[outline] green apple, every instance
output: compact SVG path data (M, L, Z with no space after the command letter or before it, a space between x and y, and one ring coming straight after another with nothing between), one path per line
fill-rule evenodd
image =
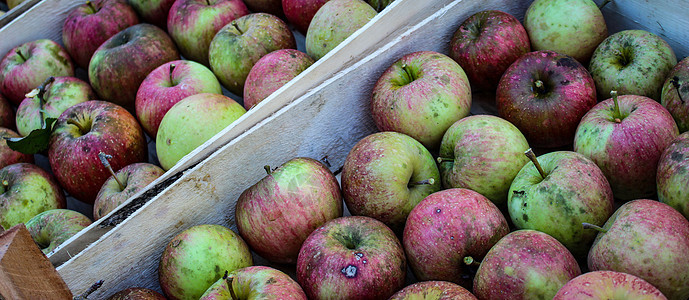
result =
M361 0L330 0L321 6L312 18L307 31L305 39L305 43L306 53L315 60L320 59L337 46L343 41L377 15L377 11L367 3Z
M25 223L27 229L30 233L33 239L39 246L44 254L48 254L60 245L92 223L88 217L77 211L66 209L52 209L43 212L33 217Z
M52 209L61 208L65 208L66 202L63 192L50 174L36 165L28 163L17 163L0 169L0 224L3 228L8 229L15 225L26 222L39 213Z

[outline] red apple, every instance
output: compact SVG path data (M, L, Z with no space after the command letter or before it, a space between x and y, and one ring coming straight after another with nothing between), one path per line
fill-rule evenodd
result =
M314 63L313 59L303 52L293 49L280 49L267 54L259 59L250 70L245 81L243 96L243 105L248 110L269 96L274 92L298 75Z
M106 215L112 211L127 200L163 174L164 170L156 165L148 163L134 163L124 167L115 173L116 179L112 176L105 181L99 191L95 199L93 207L93 219L97 220Z
M82 230L87 227L92 223L88 217L76 211L67 209L52 209L43 212L33 217L25 223L27 229L30 233L33 239L41 249L43 253L47 254L51 252L63 243Z
M359 216L351 216L337 218L326 223L311 233L302 246L297 263L297 280L304 290L309 298L314 300L331 298L364 300L369 299L386 299L403 287L406 274L406 261L404 251L399 241L393 232L381 222L369 217Z
M150 137L155 138L157 134L159 125L167 111L176 103L189 96L202 93L207 93L222 94L222 88L219 82L210 69L199 63L187 60L176 60L164 64L158 67L148 74L139 87L136 95L135 106L137 119L140 121L143 128Z
M444 299L451 300L449 299L460 300L473 300L477 299L471 292L459 285L445 281L423 281L412 284L397 292L390 298L387 300L439 300Z
M139 23L139 19L133 8L128 4L126 0L94 0L78 6L71 11L65 19L62 29L62 41L67 51L73 59L76 65L84 69L88 69L89 62L93 54L100 45L112 36L124 29Z
M282 6L285 16L289 23L293 24L302 34L306 34L312 19L321 6L330 0L282 0Z
M244 0L244 2L248 8L252 12L263 12L282 17L284 15L282 7L282 0Z
M61 114L55 125L51 135L48 155L51 168L61 186L73 197L88 204L93 204L101 187L110 175L109 171L102 165L98 156L100 152L113 156L110 162L114 170L118 170L123 167L133 163L145 161L147 157L147 146L143 132L136 120L127 110L110 102L91 100L71 107Z
M636 276L624 273L612 271L593 271L578 276L569 281L558 291L552 300L625 300L629 299L642 300L667 300L667 298L655 287L646 281Z
M494 10L489 10L476 13L465 20L455 32L450 43L450 57L459 63L466 73L472 87L477 90L489 90L494 91L504 71L517 59L524 54L530 51L529 37L521 23L513 16L505 12Z
M532 147L547 148L561 147L572 144L575 131L579 122L586 112L596 104L596 92L593 80L584 66L571 57L552 51L538 51L528 53L519 58L506 70L499 83L496 94L496 103L499 115L515 125L526 137Z
M169 11L175 0L128 0L128 2L141 18L146 22L157 26L164 30L167 30L167 22Z
M22 137L12 130L5 128L0 127L0 169L12 164L21 163L21 162L28 163L34 163L34 156L30 154L26 154L12 149L7 145L5 138L17 138Z

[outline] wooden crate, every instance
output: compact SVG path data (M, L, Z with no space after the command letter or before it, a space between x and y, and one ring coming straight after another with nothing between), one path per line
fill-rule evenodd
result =
M471 14L485 9L500 9L521 18L531 0L399 0L336 49L251 111L193 152L140 195L131 199L124 207L83 231L50 257L71 290L78 294L97 280L105 281L93 298L102 298L126 287L142 286L159 290L157 271L160 256L167 242L180 231L197 224L220 224L236 229L234 222L234 204L241 192L264 176L263 165L277 166L296 156L305 156L323 160L327 158L334 172L341 167L350 148L361 138L376 131L368 111L368 104L372 87L382 72L398 58L413 51L430 50L447 53L451 36L461 22ZM689 53L689 3L685 0L667 0L662 6L643 0L615 0L602 9L611 33L625 29L644 29L660 35L668 41L680 59ZM492 95L475 95L471 112L495 112ZM4 42L3 28L0 32L0 40ZM53 0L48 2L71 2L66 0ZM39 4L31 9L41 9Z

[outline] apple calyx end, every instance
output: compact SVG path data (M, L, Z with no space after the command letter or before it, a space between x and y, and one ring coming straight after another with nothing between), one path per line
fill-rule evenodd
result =
M538 161L536 156L532 149L532 148L527 149L524 153L532 162L535 166L542 178L543 179L544 179L548 176L547 175L542 168L542 167Z
M105 152L100 152L99 151L98 156L102 164L110 173L118 184L121 191L119 192L124 191L125 187L122 183L117 177L108 160L112 158L112 156L104 153Z
M589 223L585 222L583 222L582 225L584 229L594 229L602 233L608 233L606 232L608 231L603 228L594 224Z

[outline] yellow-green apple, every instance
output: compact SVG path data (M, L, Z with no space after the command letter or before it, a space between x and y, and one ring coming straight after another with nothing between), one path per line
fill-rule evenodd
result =
M202 64L193 61L185 60L176 60L161 65L148 74L139 87L136 95L135 106L136 115L144 130L150 137L155 138L157 134L158 128L164 116L171 107L178 102L187 97L195 94L206 93L222 94L222 88L219 82L211 70Z
M126 0L136 12L140 16L142 20L146 22L157 26L162 29L167 31L167 22L169 11L175 0Z
M473 283L473 293L480 299L502 299L509 300L552 299L559 289L572 279L581 274L581 270L574 256L557 240L548 234L534 230L518 230L508 234L497 242L488 252L478 267Z
M78 67L87 70L91 58L96 49L105 41L120 31L139 23L139 19L136 13L132 7L128 5L126 0L92 0L80 5L74 8L66 17L62 28L62 41L66 49Z
M236 19L220 29L211 42L209 49L209 65L224 87L236 95L242 96L246 79L254 64L263 56L279 49L296 49L296 41L292 32L284 21L273 15L265 13L252 13Z
M183 57L194 61L210 67L208 57L210 44L213 38L222 27L234 20L250 13L243 1L239 0L180 0L174 2L170 9L167 21L167 28L170 35L178 46Z
M584 230L581 225L582 222L602 225L614 211L614 200L611 188L604 174L593 161L578 153L570 151L555 151L536 157L529 151L532 162L526 164L519 172L510 186L507 204L510 218L517 229L532 229L544 232L555 238L571 251L573 255L579 259L585 258L589 248L595 238L595 232Z
M499 117L490 115L474 115L458 120L446 131L441 142L438 161L443 188L466 188L478 192L500 207L506 204L509 187L517 174L529 160L523 153L529 149L528 142L522 133L514 125Z
M34 156L30 154L27 154L11 149L7 144L6 138L17 138L22 137L17 133L10 129L0 127L0 169L12 164L24 162L25 163L34 163Z
M628 200L646 197L652 197L656 195L656 174L659 158L663 151L678 135L678 128L669 112L659 103L648 97L635 95L623 95L618 97L615 92L613 97L599 103L588 112L582 119L577 129L574 141L574 151L580 153L594 161L600 168L608 179L615 197L622 200Z
M689 57L688 57L681 60L669 73L662 89L660 103L670 112L678 126L679 132L681 133L689 131Z
M220 225L205 224L193 226L176 235L167 245L162 254L158 269L159 282L163 292L170 299L199 299L209 287L224 275L226 271L229 272L253 265L252 256L247 245L238 234L228 228Z
M134 112L136 94L140 85L148 74L159 66L167 62L179 59L179 54L173 40L161 29L151 24L141 23L127 28L113 35L96 49L90 61L88 69L88 76L92 87L103 100L112 102Z
M239 118L246 112L242 105L230 98L221 94L202 93L190 96L183 99L171 107L161 121L156 138L156 152L161 166L164 170L168 170L172 167L182 158Z
M472 276L475 268L465 265L464 260L470 257L474 259L482 259L493 245L504 236L510 232L507 221L496 205L485 197L474 191L467 189L452 188L444 190L431 194L418 204L409 215L403 233L403 244L412 270L418 280L440 280L453 282L462 285L467 288L471 288Z
M164 300L168 299L161 294L153 290L147 288L137 287L132 287L119 291L107 298L107 300Z
M50 209L39 214L33 217L25 223L27 229L36 243L41 249L43 253L48 254L70 238L92 223L88 217L77 211L68 209Z
M311 232L328 221L343 216L343 203L339 184L333 174L325 165L314 159L302 157L298 157L290 160L274 170L266 169L268 175L244 191L238 198L235 209L235 216L238 232L254 252L271 262L285 264L295 264L302 244Z
M17 109L16 116L16 123L18 131L22 136L27 136L34 130L42 128L44 123L47 118L57 118L68 108L76 104L96 99L95 93L88 83L76 77L54 77L54 79L46 81L42 86L45 92L42 95L38 94L25 98L21 103Z
M263 12L271 14L276 16L283 17L284 15L282 7L282 0L243 0L249 10L252 12Z
M200 300L224 300L247 299L278 300L308 300L301 286L288 275L281 271L271 267L263 266L249 266L227 273L206 290L206 292L201 296Z
M689 157L689 132L684 132L674 139L671 144L666 147L659 159L656 179L658 194L658 200L671 206L681 213L689 220L689 187Z
M346 157L341 175L342 190L347 207L351 214L372 217L383 222L398 234L402 232L407 216L413 208L427 196L441 189L440 175L436 164L431 154L422 144L410 137L401 133L388 131L376 133L366 136L355 144Z
M0 127L11 129L15 129L15 113L14 109L10 103L0 94Z
M26 94L43 83L50 76L74 76L75 72L74 66L69 55L62 46L52 40L46 39L40 39L22 44L8 51L0 62L0 92L9 101L18 106L25 97Z
M599 232L593 245L588 255L588 267L591 271L608 270L627 273L640 277L659 289L668 299L675 300L689 299L689 255L689 222L684 216L668 205L654 200L644 199L638 199L626 203L619 207L602 228L596 228Z
M61 186L73 197L88 204L93 204L97 195L103 184L111 175L108 170L101 163L98 154L102 152L112 156L110 163L115 171L125 166L133 163L146 161L147 155L147 146L144 133L134 117L126 110L120 106L109 102L97 100L91 100L70 107L61 114L55 125L51 135L48 156L51 168Z
M418 51L406 55L396 61L382 73L373 88L371 103L371 111L373 120L380 131L394 131L406 134L416 139L429 149L438 149L444 133L454 122L468 115L472 102L470 85L466 75L460 65L449 57L441 53L430 51Z
M297 30L303 34L307 33L310 24L313 17L319 9L324 4L330 0L282 0L281 3L283 11L288 22L296 27Z
M297 281L304 290L309 299L317 300L322 299L355 299L359 300L374 299L387 299L404 286L407 267L404 251L399 241L391 229L381 222L372 218L363 216L348 216L331 220L311 233L302 246L298 258L296 269Z
M561 288L552 300L626 300L630 299L641 300L667 300L667 298L655 287L646 281L636 276L626 273L611 271L593 271L578 276L572 279Z
M16 163L0 169L0 227L7 229L15 225L26 222L39 213L52 209L61 208L65 208L66 202L64 194L52 176L46 171L36 165L28 163Z
M106 215L112 211L127 200L163 174L164 170L158 166L150 163L141 162L128 165L122 168L104 182L97 195L94 201L93 208L93 219L97 220Z
M313 16L309 24L305 39L305 43L306 53L315 60L320 59L346 39L352 34L367 23L377 15L377 11L367 3L361 0L330 0L321 6Z
M624 30L611 35L599 44L592 56L589 66L589 70L595 82L599 97L607 97L613 89L621 95L628 94L646 96L659 102L662 88L668 74L678 62L673 50L665 40L655 34L642 30Z
M598 6L591 0L537 0L531 3L524 16L524 24L534 50L552 50L573 57L582 64L588 62L597 46L608 36L606 22Z
M251 69L246 78L243 93L243 106L248 110L269 96L274 92L298 75L314 63L313 59L303 52L295 49L280 49L267 54L259 59Z
M450 42L450 49L449 56L462 66L468 77L472 87L476 90L494 91L503 73L517 58L530 51L529 37L521 23L515 17L508 13L496 10L486 10L474 14L462 22L454 33Z
M452 299L457 300L477 300L477 298L468 290L457 284L445 281L421 281L409 285L395 293L389 300L441 300L445 299L448 300Z
M566 146L572 144L575 131L581 119L588 110L596 104L596 88L593 80L584 66L569 56L552 51L534 51L526 54L517 59L505 72L498 85L496 93L496 104L499 115L515 125L525 136L532 147L543 148L552 148Z

